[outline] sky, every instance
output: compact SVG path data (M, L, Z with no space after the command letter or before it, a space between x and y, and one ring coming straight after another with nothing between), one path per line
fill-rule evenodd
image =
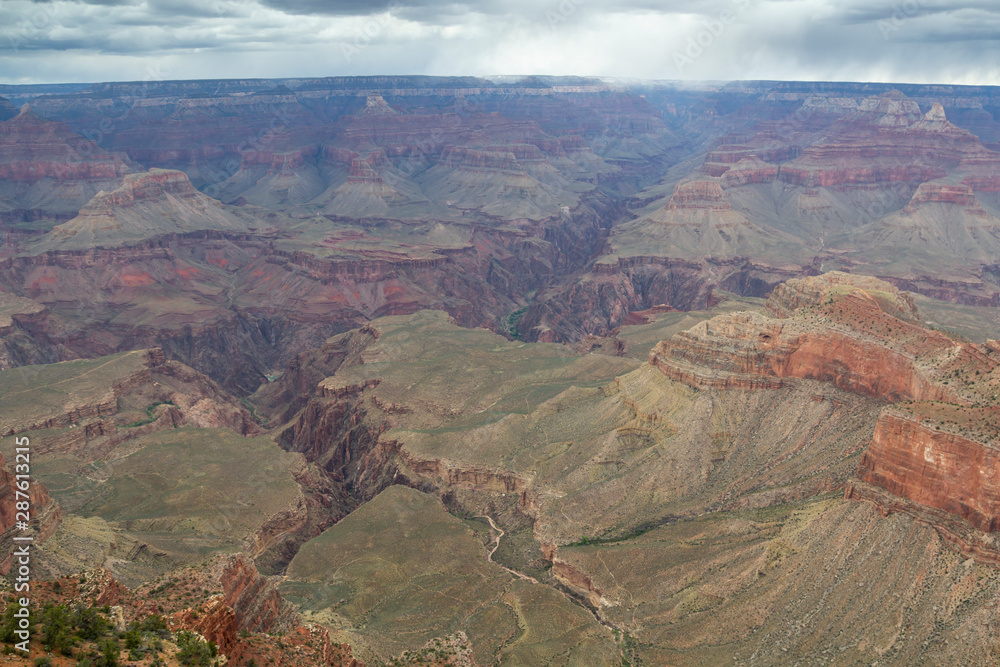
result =
M499 0L483 2L445 0L0 0L0 83L39 83L266 77L270 78L386 74L467 75L482 76L544 74L653 79L715 80L759 79L864 81L1000 85L1000 0Z

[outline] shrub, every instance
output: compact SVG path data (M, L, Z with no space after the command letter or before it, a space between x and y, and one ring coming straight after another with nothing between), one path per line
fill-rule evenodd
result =
M77 629L77 633L82 639L90 641L97 641L109 633L111 629L110 623L102 616L98 612L95 608L80 605L75 608L73 622Z
M72 635L72 616L66 607L61 605L46 606L42 613L42 643L48 650L57 651L67 656L72 655L72 648L74 643Z
M113 638L107 637L98 642L98 649L103 660L103 664L107 667L117 667L120 651L119 643Z
M210 667L211 660L214 656L211 646L206 642L200 639L192 633L187 631L180 631L175 637L179 650L176 656L179 664L189 667Z

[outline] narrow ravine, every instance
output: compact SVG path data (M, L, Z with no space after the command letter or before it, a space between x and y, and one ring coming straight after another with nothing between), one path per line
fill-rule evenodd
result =
M488 553L486 557L488 562L496 564L509 573L522 579L530 582L536 585L540 583L537 579L514 570L500 563L493 562L493 556L499 547L501 538L505 535L505 531L499 528L491 517L485 514L477 516L487 519L491 527L491 531L495 534L495 540L492 548Z
M594 608L562 586L552 586L553 589L562 595L568 600L592 614L596 621L610 630L617 637L624 635L627 631L602 617L598 610ZM492 532L495 536L493 545L486 556L487 561L497 565L509 573L534 584L542 584L536 579L514 570L494 561L493 556L498 549L502 538L505 534L504 530L500 529L489 515L477 515L477 518L484 518L489 522ZM620 644L618 649L623 650Z

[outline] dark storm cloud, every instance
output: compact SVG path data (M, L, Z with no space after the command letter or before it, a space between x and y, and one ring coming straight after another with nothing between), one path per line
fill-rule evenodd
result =
M889 20L902 16L911 18L938 15L946 18L978 11L987 15L1000 16L1000 7L992 0L985 0L946 2L939 0L894 0L890 2L878 2L854 4L844 3L839 5L846 23L869 23L881 20Z
M587 16L595 13L636 12L715 14L730 3L725 0L701 0L695 3L688 0L603 0L573 0L542 2L538 0L491 0L483 2L458 2L450 0L347 0L340 2L327 2L323 0L260 0L261 4L289 14L327 16L366 16L390 10L397 15L408 20L430 23L475 14L530 17L550 12L567 14L564 18ZM572 8L572 12L561 12L566 7Z
M322 0L262 0L262 4L289 14L339 16L364 16L383 11L389 7L402 12L408 12L419 15L433 16L445 10L444 13L466 13L471 9L467 3L457 3L446 0L427 0L423 2L415 2L411 0L388 0L384 2L372 2L368 0L349 0L334 2L326 2ZM486 8L499 4L493 2L481 3Z
M1000 83L1000 4L991 0L847 0L665 0L493 0L481 3L462 0L103 0L0 0L0 80L14 82L135 79L151 68L173 78L261 76L305 76L378 73L459 74L551 73L675 79L789 78Z
M143 0L63 0L76 4L80 4L104 6L141 5ZM49 5L56 4L60 0L30 0L32 4L41 5Z

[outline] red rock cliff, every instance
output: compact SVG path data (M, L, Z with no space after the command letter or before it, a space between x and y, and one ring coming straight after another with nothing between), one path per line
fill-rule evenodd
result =
M879 418L871 444L859 464L858 477L865 482L922 505L944 510L967 520L980 530L990 532L1000 529L1000 452L992 445L951 432L943 431L933 423L900 411L886 410Z
M847 329L833 330L789 320L778 320L754 313L736 313L713 318L654 346L648 361L669 377L700 388L708 387L753 389L781 387L783 378L811 379L829 382L842 389L890 400L944 400L953 398L953 393L929 380L918 367L913 357L858 335Z

